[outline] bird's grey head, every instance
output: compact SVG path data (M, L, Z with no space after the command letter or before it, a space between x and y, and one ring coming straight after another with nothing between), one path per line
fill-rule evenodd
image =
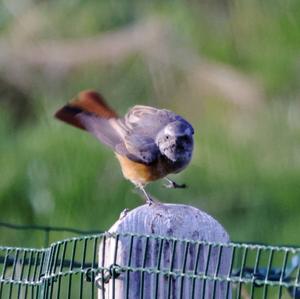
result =
M193 137L194 131L192 126L188 122L183 119L179 119L172 122L167 125L158 133L155 141L160 150L160 152L173 162L178 162L183 164L183 166L187 165L190 160L191 160L193 148Z

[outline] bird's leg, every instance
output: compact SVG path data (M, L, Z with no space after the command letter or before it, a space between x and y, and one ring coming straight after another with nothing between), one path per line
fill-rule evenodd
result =
M137 189L138 187L143 193L145 195L146 201L147 204L151 205L155 202L153 200L146 191L143 185L142 184L138 184L140 185L137 185Z
M187 187L186 184L179 184L173 181L167 177L164 178L167 182L168 183L163 185L167 188L185 188Z

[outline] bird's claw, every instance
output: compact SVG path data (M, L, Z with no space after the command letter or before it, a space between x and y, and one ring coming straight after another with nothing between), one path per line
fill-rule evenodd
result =
M150 198L146 198L146 204L148 204L150 206L155 202L151 199L153 198L148 197Z
M187 187L187 185L185 184L179 184L175 182L170 180L171 181L167 180L169 181L165 184L163 185L167 188L172 189L181 189L179 188L183 189Z

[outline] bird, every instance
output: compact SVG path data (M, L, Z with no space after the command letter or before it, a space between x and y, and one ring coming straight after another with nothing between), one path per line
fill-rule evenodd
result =
M93 90L87 90L79 93L75 98L58 110L55 114L56 118L75 127L87 131L93 135L101 142L113 150L120 164L122 172L125 178L132 182L136 187L142 191L148 204L151 205L154 201L146 191L145 188L148 183L164 178L167 182L166 187L171 188L185 188L186 184L179 184L168 178L169 174L181 172L190 163L192 156L194 144L194 130L191 124L181 116L167 109L160 109L149 106L140 105L136 105L129 109L124 117L119 117L117 113L108 105L101 94Z

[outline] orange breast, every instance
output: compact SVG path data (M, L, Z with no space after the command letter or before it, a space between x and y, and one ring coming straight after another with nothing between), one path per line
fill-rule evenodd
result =
M152 181L163 178L165 176L170 172L167 166L162 160L157 161L157 162L150 165L146 165L141 163L135 162L127 158L127 157L116 154L121 166L123 174L125 178L131 181L135 184L145 184Z

